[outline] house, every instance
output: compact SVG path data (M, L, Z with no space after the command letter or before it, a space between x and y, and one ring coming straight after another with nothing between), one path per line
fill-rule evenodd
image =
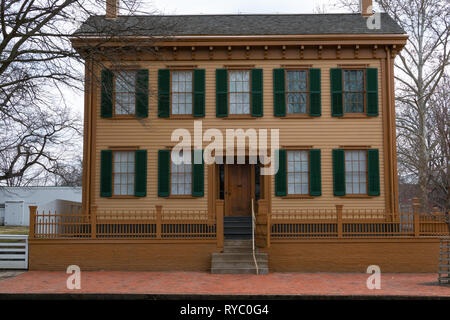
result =
M41 211L50 212L76 212L81 210L81 187L40 186L30 186L26 187L0 187L0 225L14 225L29 226L29 206L37 206Z
M369 9L370 1L362 1L362 14L118 16L116 0L107 0L106 16L91 16L72 37L73 46L86 60L83 196L83 214L70 223L62 220L53 223L73 228L66 233L50 231L35 208L31 209L33 225L30 243L30 269L61 269L70 264L79 264L82 270L110 269L127 270L188 270L220 272L289 271L365 271L370 264L379 264L383 271L435 271L433 260L439 249L438 235L446 226L437 222L422 231L422 220L399 222L395 137L394 86L394 58L406 44L407 35L386 13L372 15Z

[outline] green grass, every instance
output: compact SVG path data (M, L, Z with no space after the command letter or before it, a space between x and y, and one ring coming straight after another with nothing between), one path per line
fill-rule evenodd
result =
M0 234L4 234L21 235L28 235L29 233L29 227L23 226L0 226Z

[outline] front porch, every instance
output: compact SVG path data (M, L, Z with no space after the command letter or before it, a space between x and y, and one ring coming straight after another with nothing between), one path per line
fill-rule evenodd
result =
M58 270L72 264L78 264L87 270L175 270L210 271L212 254L222 252L224 247L224 208L222 200L217 200L215 216L209 215L207 211L175 211L158 206L149 211L98 212L92 210L90 216L79 213L38 213L35 207L30 207L30 270ZM266 200L258 200L255 206L256 226L254 230L254 243L260 252L269 254L269 271L361 271L370 264L377 264L391 272L433 272L437 271L440 237L449 235L444 213L420 214L416 203L413 213L390 214L377 210L351 210L337 204L334 209L286 210L273 209L269 214Z

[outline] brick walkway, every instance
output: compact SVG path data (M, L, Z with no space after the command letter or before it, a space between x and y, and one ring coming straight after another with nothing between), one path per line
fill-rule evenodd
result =
M11 278L0 280L0 293L81 293L114 294L146 294L227 295L306 295L358 296L376 295L387 296L431 296L450 297L450 286L438 286L437 281L437 274L382 274L381 290L369 290L366 286L366 281L369 275L362 273L274 273L259 276L253 275L214 275L206 273L192 272L82 272L81 284L82 290L66 290L66 282L68 275L63 272L52 272L30 271Z

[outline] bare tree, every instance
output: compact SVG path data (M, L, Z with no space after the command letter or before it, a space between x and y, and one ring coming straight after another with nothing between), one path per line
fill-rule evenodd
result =
M105 13L105 0L0 0L0 185L19 185L48 183L47 173L62 174L70 161L76 161L75 155L80 153L82 129L80 117L72 112L71 101L66 100L64 94L69 90L83 90L84 66L85 59L95 58L96 63L114 59L118 52L99 50L103 44L118 35L145 32L137 20L124 21L99 24L94 16ZM81 54L72 48L72 41L77 38L85 39L86 32L92 35L109 35L95 44L85 43L86 48ZM121 10L127 17L139 13L152 14L156 11L146 12L138 11L141 4L139 0L121 1ZM76 32L83 23L84 28L82 33ZM159 26L152 26L165 30L170 30ZM122 47L116 50L128 50Z
M435 162L436 158L442 159L442 155L436 156L437 145L435 128L432 124L435 117L435 102L437 90L448 72L450 53L450 13L448 0L379 0L377 8L389 14L409 35L408 43L395 60L396 74L397 126L398 143L399 172L407 182L418 183L420 192L419 197L422 203L422 208L429 209L431 205L429 198L430 191L434 188L432 184L437 176ZM357 0L338 0L339 6L355 11L359 9Z

